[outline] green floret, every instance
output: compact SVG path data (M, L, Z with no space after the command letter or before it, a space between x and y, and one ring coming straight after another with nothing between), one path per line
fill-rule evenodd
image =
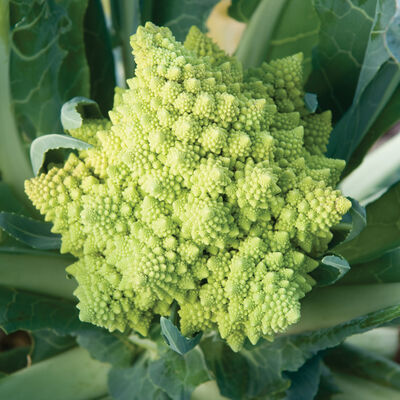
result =
M344 165L343 161L328 159L323 155L330 132L330 113L310 114L303 104L301 54L275 61L251 71L242 71L241 65L222 51L196 28L191 28L184 46L176 41L168 28L159 28L149 22L130 38L136 65L136 76L128 81L129 89L117 89L114 107L109 114L111 120L88 120L69 134L93 144L92 148L70 155L64 166L55 166L48 172L26 182L26 192L36 207L54 224L53 231L62 234L62 252L69 252L80 259L66 270L77 279L79 286L75 293L79 300L80 318L113 331L131 328L146 335L155 316L168 315L173 302L178 303L181 329L184 335L215 328L235 351L240 350L246 338L255 343L261 338L270 339L300 319L300 301L315 283L308 273L318 266L317 258L325 252L332 237L331 228L340 221L351 205L335 188Z

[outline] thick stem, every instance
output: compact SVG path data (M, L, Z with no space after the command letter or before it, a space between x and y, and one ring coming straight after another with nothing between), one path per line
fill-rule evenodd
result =
M358 285L338 286L334 286L323 288L314 289L302 302L301 315L300 321L288 329L287 334L294 334L327 328L349 321L357 317L388 307L400 304L400 283L389 283L385 284Z
M191 400L228 400L228 398L221 396L219 389L215 380L212 381L208 381L200 385L195 389L193 393L192 392Z
M76 281L73 279L67 279L65 268L73 262L74 259L55 255L49 256L8 254L0 253L0 285L9 286L34 292L64 298L70 300L76 300L72 293L76 287Z
M124 67L125 75L125 79L132 77L134 74L135 64L130 43L130 36L135 33L140 23L140 18L139 1L123 1L120 2L121 22L122 50L122 55Z
M375 200L388 187L398 180L400 168L400 159L398 156L398 150L400 147L400 135L398 135L388 141L371 153L367 155L360 166L356 169L341 182L340 188L346 196L350 196L365 204Z
M282 11L287 1L288 0L262 0L253 14L243 35L240 41L237 49L235 55L238 60L242 62L244 68L255 67L259 66L265 60L268 53L271 38Z
M156 343L149 339L143 339L138 336L139 335L133 334L129 336L129 340L141 348L147 350L151 353L153 354L157 354L157 347Z
M97 361L91 358L88 352L82 348L75 348L56 356L38 363L28 368L25 368L0 380L0 388L1 398L6 399L54 400L52 399L63 400L85 400L98 398L107 394L107 375L111 365Z
M24 180L32 177L32 171L14 118L10 89L9 62L10 55L9 36L9 12L9 0L2 0L0 3L0 104L0 119L1 123L0 132L1 143L0 150L0 165L1 179L10 185L22 201L29 203L24 193Z
M341 393L334 395L335 400L352 400L356 399L371 400L398 400L400 395L399 391L373 382L373 381L347 374L340 373L333 371L333 378Z

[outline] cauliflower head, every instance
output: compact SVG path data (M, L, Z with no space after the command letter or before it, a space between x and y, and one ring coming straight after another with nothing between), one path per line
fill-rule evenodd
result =
M53 231L62 235L62 253L70 252L79 259L66 270L80 283L75 293L79 300L80 319L113 330L133 329L146 336L153 319L168 314L173 302L178 304L181 331L186 335L216 328L234 351L240 350L246 338L255 344L260 337L270 339L300 319L300 301L315 283L308 273L318 266L317 257L325 251L332 237L330 228L339 222L351 205L335 188L345 161L330 159L324 156L331 129L331 113L308 113L303 101L302 54L266 63L256 69L244 71L240 63L227 55L195 27L191 29L184 44L177 42L168 28L161 28L149 23L132 36L131 42L137 66L135 77L128 80L128 89L117 88L113 110L109 112L110 120L86 120L80 128L69 131L70 135L93 144L92 148L70 155L64 165L58 165L26 182L26 192L33 203L53 226Z

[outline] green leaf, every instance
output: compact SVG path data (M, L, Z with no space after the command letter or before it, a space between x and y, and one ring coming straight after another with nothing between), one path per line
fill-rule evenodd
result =
M270 41L266 60L270 61L274 59L286 57L296 53L302 52L304 56L303 63L303 70L304 82L310 74L312 67L312 52L318 41L320 22L312 0L302 0L301 2L292 0L287 3L283 10Z
M320 380L322 363L321 362L321 358L319 356L315 356L308 360L299 370L295 372L291 372L286 374L291 382L291 386L287 391L285 400L312 400L317 393L319 385Z
M197 348L181 356L172 351L165 352L160 358L149 365L148 373L151 380L154 384L162 389L174 400L190 400L191 394L198 385L211 379L209 375L207 367L205 363L203 354L199 348Z
M367 224L367 220L366 209L360 205L358 201L352 198L347 198L351 201L352 205L351 209L349 211L351 218L352 223L351 224L351 229L348 235L343 242L344 243L349 241L353 239L359 235L363 231Z
M318 106L318 102L317 95L313 93L305 93L304 98L304 102L306 107L309 112L314 113L316 110Z
M160 320L161 331L164 338L167 344L172 350L181 355L185 354L191 350L199 343L203 333L199 333L194 337L189 339L183 336L177 327L173 324L171 320L163 317L161 317Z
M241 22L248 22L261 0L233 0L228 10L228 14L233 18Z
M59 249L61 246L61 236L53 233L51 231L52 224L36 220L16 214L4 212L0 212L0 227L16 239L33 248L44 250Z
M3 211L13 213L22 214L26 216L31 214L30 210L26 207L19 200L14 194L9 185L5 183L0 181L0 212ZM6 247L12 252L15 248L24 248L24 250L29 250L30 252L31 248L21 244L2 230L0 225L0 252L4 251Z
M12 332L21 329L35 332L45 329L51 329L58 334L76 336L78 343L86 348L94 358L117 365L128 365L132 359L134 347L125 335L117 333L110 333L93 325L81 322L78 316L78 311L74 303L64 300L31 293L0 286L0 325L5 332Z
M399 65L391 60L389 60L379 69L374 78L361 94L358 100L356 100L340 121L336 124L329 140L327 156L335 158L340 158L348 161L355 150L367 133L393 94L400 81L400 72Z
M217 4L219 0L204 0L200 1L196 0L164 0L161 2L153 2L152 15L151 20L156 24L160 26L166 26L171 29L172 32L178 41L184 41L187 33L192 25L196 25L201 31L206 31L206 21L213 7Z
M30 353L31 359L33 364L37 363L54 356L64 352L76 346L76 341L74 337L67 335L60 335L53 331L49 329L45 329L37 331L31 333L32 343L32 349Z
M400 4L395 0L378 0L374 20L352 104L350 108L336 125L331 135L328 147L328 156L349 160L353 152L363 139L390 99L400 83L400 59L395 48L387 43L400 43L400 31L395 29L400 20Z
M347 315L337 324L328 321L327 327L322 326L317 330L312 330L312 324L300 326L302 333L277 337L272 343L262 340L255 346L251 345L247 346L238 353L234 353L223 341L210 338L203 340L201 344L208 365L215 375L222 395L229 397L231 393L235 393L233 399L245 399L276 394L288 389L290 382L283 374L284 371L296 371L309 359L322 350L336 346L348 336L365 331L389 322L400 315L400 306L396 305L377 310L364 315L360 312L361 316L347 320ZM320 323L324 316L328 317L340 299L340 294L336 291L329 303L325 302L319 307L320 312L303 308L303 317L310 313ZM374 290L369 287L362 301L371 296ZM315 298L310 302L314 305L318 306L315 302L321 301L321 297ZM348 308L348 294L342 306ZM237 380L243 380L243 384L240 386ZM355 290L352 287L349 292L354 294ZM338 312L342 314L343 310L340 306ZM391 293L397 293L388 289ZM395 298L392 304L396 304ZM295 331L295 328L288 331ZM327 304L331 304L330 308Z
M18 199L14 194L9 185L4 182L0 182L0 211L10 212L20 214L29 215L29 211Z
M278 58L282 58L300 52L304 53L304 75L307 77L311 69L311 54L313 47L317 44L319 25L319 20L311 0L295 1L287 1L281 8L281 2L267 1L260 2L259 9L255 9L256 2L240 0L232 3L232 12L236 13L243 12L243 18L248 19L252 15L247 30L239 44L237 54L246 66L256 67L263 61L269 61ZM248 56L252 58L249 60L245 59Z
M22 139L18 131L14 113L10 88L10 50L11 42L9 34L10 26L9 16L10 17L9 1L0 1L0 97L1 101L0 114L0 119L2 126L2 136L0 150L0 178L11 187L17 197L28 204L23 188L24 180L31 177L32 173L23 143Z
M89 0L88 5L84 19L84 38L87 61L90 69L90 98L95 100L98 104L103 114L106 115L113 105L114 89L116 85L115 78L114 58L112 50L110 33L107 28L101 0Z
M93 329L89 329L79 332L77 339L78 344L88 350L92 356L96 358L97 360L106 362L123 367L131 364L135 351L135 347L129 339L127 335L116 332L111 333L103 329L95 328Z
M363 62L356 90L355 97L357 99L369 84L374 76L386 61L391 60L398 64L400 61L400 31L397 29L400 22L400 5L397 0L378 0L376 6L375 17Z
M396 248L380 257L363 263L353 265L350 271L340 282L340 284L359 284L382 283L391 283L400 282L400 249Z
M348 175L352 171L363 161L364 157L373 145L379 138L390 130L400 120L400 116L398 111L400 108L400 85L395 91L391 98L388 102L356 149L347 163L345 168L344 175Z
M23 346L4 351L3 349L0 353L0 369L1 373L6 374L10 374L27 366L28 362L28 357L30 350L30 346Z
M135 362L131 367L127 368L113 367L110 371L108 378L108 385L109 391L113 399L118 400L168 400L169 398L164 391L153 383L149 378L148 369L149 359L146 353L138 359Z
M379 256L379 255L400 245L400 182L391 188L381 197L366 207L367 219L367 226L359 235L352 240L335 247L335 253L341 254L348 260L350 264L367 261Z
M92 145L67 135L50 134L50 135L41 136L33 141L30 150L30 156L33 170L35 175L37 175L44 164L46 153L50 150L58 149L62 148L71 149L84 150L88 149L92 147Z
M26 245L7 234L3 231L0 231L0 253L17 254L24 255L22 254L29 255L33 255L37 256L44 255L58 255L60 252L54 251L38 250Z
M107 374L110 368L108 364L93 360L89 355L87 351L81 348L76 348L56 356L19 371L0 380L0 397L4 399L25 400L25 399L36 400L78 400L83 400L94 399L107 394Z
M89 96L90 84L90 72L86 60L83 29L83 23L88 1L86 0L78 2L70 0L32 2L31 0L10 0L11 75L10 79L13 101L20 131L29 138L28 143L36 137L49 132L62 133L59 117L62 104L69 99L75 96Z
M11 288L0 287L0 325L4 331L9 333L22 329L32 331L46 329L50 328L61 335L70 334L77 331L89 324L83 324L79 321L76 308L73 303L65 300L43 296Z
M344 344L334 349L328 351L324 356L324 360L331 368L344 373L354 375L374 382L384 386L399 390L400 397L400 365L395 362L383 357L351 345Z
M249 381L255 378L250 375L248 368L248 364L245 358L238 353L233 352L226 344L225 342L215 336L211 336L203 340L200 345L203 351L209 369L214 372L219 389L222 395L234 400L241 400L245 399L245 395L249 386ZM287 388L289 384L286 384L283 389Z
M62 105L61 111L61 122L63 126L64 130L76 129L81 127L84 119L90 119L103 118L98 105L96 101L83 97L75 97Z
M318 43L313 53L313 70L308 80L306 90L317 94L321 109L331 109L336 122L352 104L368 41L375 13L376 0L361 1L357 0L342 1L328 0L315 0L315 9L320 20L320 29Z
M352 205L350 209L342 218L341 222L332 228L334 236L330 243L329 248L335 253L335 247L339 244L347 242L353 239L360 234L360 233L365 227L367 223L366 216L366 211L364 207L360 205L358 201L350 197L346 197L351 201Z
M339 390L334 380L332 373L328 367L323 363L321 363L321 370L320 381L318 391L315 400L333 400L333 395L338 394Z
M344 277L344 275L348 273L350 269L350 266L346 259L338 256L333 255L329 255L323 257L320 264L318 268L313 271L312 276L317 282L317 286L325 286L333 284Z

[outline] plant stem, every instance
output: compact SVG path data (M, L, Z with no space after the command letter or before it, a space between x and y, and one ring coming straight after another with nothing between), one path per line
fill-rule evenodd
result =
M91 358L88 352L82 348L75 348L61 354L38 363L28 368L25 368L0 380L0 389L1 397L5 399L56 400L83 400L94 399L107 394L107 375L111 365L97 361Z
M253 14L243 35L236 50L235 55L238 60L242 62L244 68L255 67L259 66L265 60L268 53L271 38L285 4L287 3L287 0L262 0Z
M112 8L114 28L118 36L121 45L122 61L124 68L124 81L134 75L135 64L130 43L130 36L135 33L140 23L140 15L139 0L126 1L122 0L112 0Z
M400 283L388 283L384 284L370 284L362 285L334 286L314 289L302 302L301 318L299 322L292 326L287 331L288 334L294 334L331 327L351 320L357 317L388 307L400 304Z
M2 0L0 3L0 98L1 102L0 113L1 128L0 165L1 179L10 185L19 198L26 203L29 203L24 193L24 181L32 176L32 171L28 161L14 117L10 89L9 70L10 66L9 61L10 57L9 34L10 25L9 18L9 0Z
M225 397L221 396L219 389L216 383L216 381L212 380L213 381L208 381L200 385L196 388L192 394L191 399L192 400L229 400Z
M400 147L400 135L397 135L366 156L361 165L356 169L341 182L340 187L344 194L355 198L364 204L368 203L374 200L388 187L397 181L400 175L400 159L398 156L398 150Z
M67 279L65 269L65 267L72 263L74 259L55 255L47 256L29 255L7 254L0 254L0 284L6 286L32 291L38 293L64 298L70 300L76 300L72 293L76 287L76 281L73 279Z
M380 385L370 380L361 378L353 375L340 373L333 371L333 378L341 393L334 395L334 400L352 400L356 399L371 400L395 400L399 399L399 391L392 388Z
M129 336L129 340L133 343L142 348L147 350L152 353L157 353L157 347L156 343L155 343L149 339L143 339L138 336L139 335L133 334Z

